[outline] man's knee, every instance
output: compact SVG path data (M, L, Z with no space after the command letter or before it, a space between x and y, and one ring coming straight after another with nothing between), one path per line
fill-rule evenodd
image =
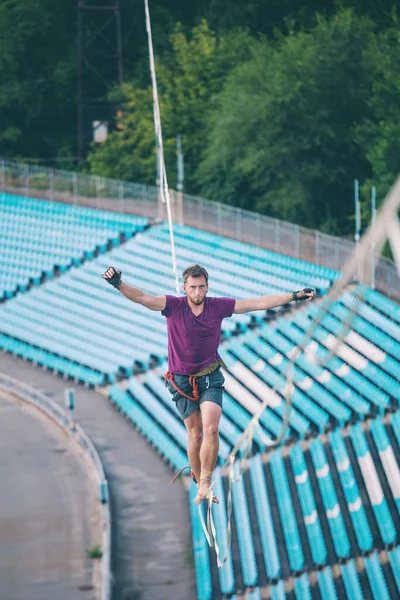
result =
M217 438L218 436L218 423L211 423L204 426L204 437L211 438Z

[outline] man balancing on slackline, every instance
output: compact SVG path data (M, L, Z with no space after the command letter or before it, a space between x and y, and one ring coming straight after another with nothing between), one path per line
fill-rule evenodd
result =
M291 293L263 296L245 300L230 298L207 297L208 287L208 274L206 269L196 264L189 267L183 272L183 289L186 296L180 297L165 295L154 296L144 292L121 281L121 273L113 267L109 267L103 275L104 279L122 293L125 297L154 311L160 311L167 318L168 340L168 361L169 371L165 374L166 383L186 427L188 435L188 458L195 480L199 485L195 501L198 505L208 494L211 483L213 470L218 456L219 440L218 428L221 415L224 377L220 370L222 362L218 353L222 320L235 314L240 314L282 306L292 301L311 300L314 296L314 290L310 288ZM214 496L213 501L219 502Z

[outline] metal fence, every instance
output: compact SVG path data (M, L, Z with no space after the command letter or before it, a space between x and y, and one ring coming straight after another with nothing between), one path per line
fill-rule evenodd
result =
M71 436L78 444L97 482L99 493L99 499L102 505L102 563L101 567L102 579L101 600L111 600L111 522L108 491L108 486L101 460L90 439L78 424L72 420L71 416L63 410L53 401L45 395L30 386L0 372L0 389L9 393L13 394L36 407Z
M175 221L194 227L288 255L340 271L344 263L354 250L355 245L353 241L329 235L290 223L217 202L186 194L179 194L171 189L171 199L174 209ZM160 221L166 218L165 206L160 203L158 191L155 186L149 186L102 177L1 160L0 165L0 190L12 193L116 211L120 212L145 216L154 221ZM393 262L385 258L380 258L376 260L375 282L378 289L391 298L400 299L400 280Z

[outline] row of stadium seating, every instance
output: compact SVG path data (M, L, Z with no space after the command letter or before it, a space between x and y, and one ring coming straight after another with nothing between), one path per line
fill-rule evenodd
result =
M126 239L131 238L136 232L144 230L148 225L148 218L121 215L107 211L96 210L65 204L5 194L0 194L0 210L2 217L0 225L0 246L3 263L8 265L0 275L0 299L11 298L17 291L24 292L32 284L38 285L43 278L52 279L57 269L64 273L71 265L79 265L83 260L93 258L96 252L105 252L110 245L118 245L122 236Z
M371 592L375 600L384 599L390 600L395 597L390 593L384 572L393 579L397 590L396 594L400 592L400 546L387 552L391 569L391 574L384 571L376 551L372 551L361 560L366 572L370 591L364 594L365 584L361 586L359 573L360 559L356 562L352 557L340 564L340 579L338 575L338 566L334 577L330 564L316 571L316 575L320 596L324 600L341 600L345 597L351 600L369 598ZM251 531L246 500L243 490L243 482L233 485L234 510L238 512L237 520L240 525L238 529L239 545L241 574L243 578L241 589L253 590L246 597L250 598L254 597L261 598L259 586L256 560L252 540L254 535ZM205 575L197 579L198 599L209 600L215 597L215 591L212 587L212 570L209 562L215 559L209 550L200 522L197 506L193 502L197 488L192 484L189 491L190 508L192 523L192 534L195 551L196 571ZM228 550L224 566L218 570L220 592L223 597L230 597L237 588L238 573L234 569L232 551ZM295 573L293 578L287 581L293 584L294 592L287 595L300 600L313 598L312 588L315 587L315 571ZM280 562L273 551L272 556L264 553L264 557L269 563L272 570L267 568L270 598L287 598L285 581L279 578L279 570L273 566ZM220 548L220 558L225 557L227 520L223 501L220 510L215 510L214 515L217 538ZM264 489L264 477L260 457L256 456L251 460L250 473L254 483L253 492L259 488ZM215 485L213 489L220 499L224 499L224 490L218 470L215 475ZM268 552L277 548L273 530L266 538L265 545L269 543ZM292 523L290 516L287 524L284 516L282 523L289 531ZM282 484L281 468L277 462L277 478ZM283 503L281 514L285 509L287 504ZM204 517L204 507L200 507Z

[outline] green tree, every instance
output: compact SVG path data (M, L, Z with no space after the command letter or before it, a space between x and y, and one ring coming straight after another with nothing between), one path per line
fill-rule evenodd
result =
M367 101L372 88L371 73L364 51L375 41L373 27L367 19L358 18L348 11L329 19L321 18L311 33L297 32L281 38L277 43L261 40L251 59L232 74L219 98L218 108L214 112L210 121L209 142L197 175L202 194L315 228L320 227L332 233L342 233L349 229L348 217L352 212L352 181L356 175L362 180L370 175L370 166L355 135L355 128L372 114Z
M51 0L3 0L0 4L0 155L5 156L25 156L29 157L70 155L75 144L75 134L70 122L75 122L76 106L75 100L76 78L76 7L68 0L60 0L56 3Z
M171 50L156 63L165 155L170 185L176 185L176 136L181 133L185 160L185 189L194 193L198 187L195 175L206 140L205 132L209 114L228 74L236 65L248 57L252 39L246 32L232 32L218 39L204 20L187 36L179 25L171 37ZM133 83L124 87L124 100L121 117L117 120L117 127L103 144L94 146L88 157L89 171L94 173L155 183L155 140L151 90L136 89Z
M372 115L357 127L357 136L372 167L372 174L363 187L364 196L368 197L371 185L376 185L378 201L382 200L400 173L400 107L399 103L400 93L400 40L398 32L399 22L395 21L392 27L377 36L376 44L369 48L371 69L373 70L373 84L371 93L367 99Z

